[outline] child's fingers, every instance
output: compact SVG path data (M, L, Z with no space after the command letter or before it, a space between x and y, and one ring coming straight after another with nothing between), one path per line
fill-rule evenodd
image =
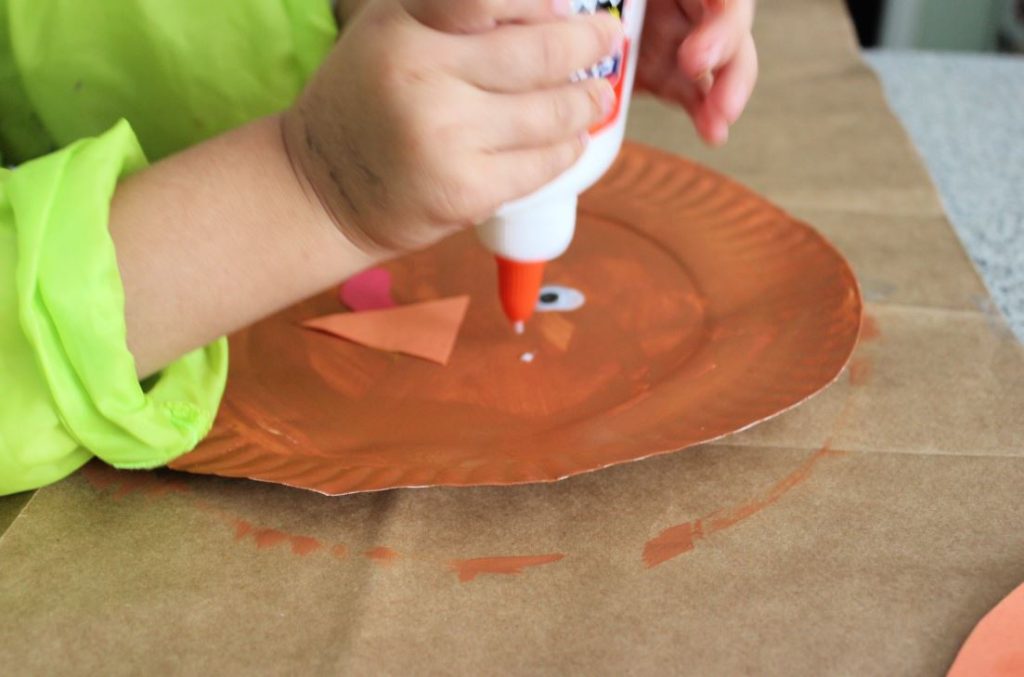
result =
M713 146L719 146L724 144L728 141L729 133L729 125L727 120L715 107L706 100L696 106L691 114L695 129L706 143Z
M758 75L758 59L752 37L748 35L741 45L734 59L730 62L717 74L713 87L706 97L707 101L722 114L730 125L736 122L742 113L752 93Z
M638 82L656 91L660 84L671 79L678 70L676 59L676 52L679 46L692 29L692 24L687 17L673 7L673 11L665 13L645 23L640 47L637 74Z
M500 23L513 22L525 23L549 20L559 17L568 17L571 13L570 0L460 0L453 2L449 0L401 0L409 14L425 25L438 30L455 33L474 33L490 30Z
M495 107L486 130L485 145L494 150L505 150L521 148L532 148L549 145L583 133L606 118L615 105L615 95L611 84L606 79L591 79L583 82L540 91L517 94L491 94Z
M677 56L679 69L687 76L694 80L715 71L732 60L750 33L753 17L753 4L751 0L735 0L726 5L721 11L706 13L700 23L679 48Z
M682 12L691 22L696 23L702 18L707 11L720 11L722 7L716 6L712 7L712 0L675 0L677 6Z
M663 99L678 102L692 118L695 114L696 108L703 102L695 84L677 72L673 76L662 82L660 87L652 92Z
M714 146L722 145L728 140L730 122L715 104L697 90L697 85L681 74L677 72L675 76L665 81L660 89L655 92L658 96L679 103L689 115L697 133L708 144Z
M619 49L623 39L621 22L603 11L595 15L536 25L508 25L481 35L468 36L461 40L463 52L457 74L481 89L499 92L519 92L563 84L577 71L591 66Z
M581 135L558 143L537 148L513 150L492 155L487 174L496 186L502 186L503 190L507 191L505 200L514 200L533 193L557 177L572 166L582 155L586 147L586 139Z
M701 138L710 145L716 146L725 143L728 138L728 125L723 116L714 109L698 92L695 84L678 72L674 77L666 80L656 94L661 97L679 103L689 115L696 131Z

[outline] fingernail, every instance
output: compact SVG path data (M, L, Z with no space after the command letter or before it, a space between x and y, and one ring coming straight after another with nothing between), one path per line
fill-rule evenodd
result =
M714 77L710 71L705 71L694 81L697 89L701 95L706 96L710 91L714 82Z
M571 0L552 0L552 7L554 15L561 17L567 17L573 15Z
M725 9L726 4L726 0L704 0L704 5L705 9L710 11L717 12Z

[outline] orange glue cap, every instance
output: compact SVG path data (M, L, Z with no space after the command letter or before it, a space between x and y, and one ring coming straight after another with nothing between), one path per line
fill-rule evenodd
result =
M543 279L545 261L520 262L497 256L499 292L500 300L504 311L518 333L522 332L524 324L532 315L537 303Z

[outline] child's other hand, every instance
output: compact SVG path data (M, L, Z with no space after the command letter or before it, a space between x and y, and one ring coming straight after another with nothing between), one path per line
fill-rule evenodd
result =
M751 31L755 0L648 0L637 75L637 86L663 98L678 102L688 111L700 136L709 144L720 145L728 139L729 128L740 116L752 92L758 73L757 55Z
M562 19L549 0L391 0L372 0L349 24L313 81L283 120L289 152L299 172L310 184L347 236L361 246L397 252L427 245L458 229L488 219L501 204L533 192L572 165L584 150L586 129L603 119L615 100L611 88L603 78L570 84L570 75L615 51L622 38L619 22L607 15ZM443 17L462 33L439 32L423 24Z

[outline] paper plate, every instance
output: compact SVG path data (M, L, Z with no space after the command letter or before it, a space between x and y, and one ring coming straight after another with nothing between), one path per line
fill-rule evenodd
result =
M333 289L231 336L231 370L224 402L212 433L196 450L170 464L179 470L269 481L335 494L414 486L495 485L550 481L707 442L762 421L812 396L838 377L856 344L861 315L859 288L846 260L814 230L738 184L686 160L630 143L604 179L581 198L578 234L568 254L548 266L546 282L582 291L587 301L574 311L537 313L521 337L511 331L498 306L494 262L468 231L429 250L388 263L398 304L468 294L472 300L448 366L382 352L299 328L301 321L342 310Z

